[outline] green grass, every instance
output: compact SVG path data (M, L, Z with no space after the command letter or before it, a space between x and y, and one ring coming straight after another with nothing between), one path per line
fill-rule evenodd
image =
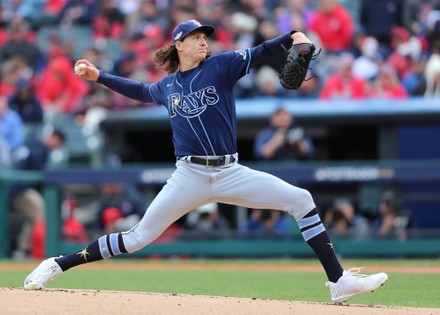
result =
M49 288L138 291L192 294L286 300L329 302L329 289L324 286L326 279L323 272L302 272L281 270L277 271L258 271L254 269L248 271L228 270L118 270L90 270L72 269L48 285ZM440 308L440 301L438 297L440 278L440 273L403 273L389 272L390 279L385 286L373 293L359 296L349 300L354 304L365 304ZM373 261L363 260L361 261L345 261L346 265L375 266L373 265L390 266L400 265L409 266L439 266L440 262L436 260L400 261ZM0 287L21 287L23 280L36 263L31 263L28 270L6 270L0 267ZM243 266L258 266L262 261L257 260L229 261L207 261L196 261L202 265L207 265L221 262L225 264L243 264ZM310 264L310 261L282 260L271 260L262 262L283 265L295 265ZM194 261L163 261L164 264L183 265L195 262ZM116 259L104 264L125 264L128 260ZM148 264L147 260L140 260L138 264Z

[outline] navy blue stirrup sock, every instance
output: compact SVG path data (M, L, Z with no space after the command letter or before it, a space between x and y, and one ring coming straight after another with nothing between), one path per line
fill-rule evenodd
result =
M343 269L336 255L332 244L326 231L316 210L312 210L302 219L298 221L298 225L305 240L311 248L312 248L319 259L330 282L337 282L343 273Z
M121 233L113 233L111 234L105 235L94 241L82 249L65 256L57 258L55 260L63 271L65 271L75 266L82 264L100 260L108 258L125 253L128 253L124 246Z

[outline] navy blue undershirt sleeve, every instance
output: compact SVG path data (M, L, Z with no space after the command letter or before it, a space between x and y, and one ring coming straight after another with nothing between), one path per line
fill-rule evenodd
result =
M259 45L251 48L251 57L252 55L251 63L251 67L260 62L268 58L272 58L276 56L285 56L285 50L289 49L292 46L293 42L291 35L294 31L293 32L287 33L266 41Z
M97 82L102 84L111 89L129 98L143 102L154 102L154 101L148 89L149 85L142 82L118 76L113 75L100 70L99 75Z

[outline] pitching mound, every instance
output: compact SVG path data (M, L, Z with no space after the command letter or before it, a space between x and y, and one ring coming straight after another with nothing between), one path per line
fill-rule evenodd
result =
M260 315L313 314L338 315L343 314L358 315L393 315L440 314L440 310L424 308L405 308L380 306L342 305L293 301L271 300L192 295L110 291L77 290L50 289L42 291L27 291L15 288L0 288L0 297L1 313L10 315L35 314L55 315L107 314L118 314L178 315L216 314L220 315L229 314L239 315L244 314Z

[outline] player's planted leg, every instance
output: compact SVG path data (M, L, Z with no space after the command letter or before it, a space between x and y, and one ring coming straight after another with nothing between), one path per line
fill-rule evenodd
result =
M371 275L367 275L359 274L360 268L351 268L343 273L342 277L335 283L330 281L326 282L326 286L330 286L331 300L336 303L341 303L356 295L363 293L371 292L383 285L388 279L387 273L380 273Z
M384 273L380 273L372 275L363 275L358 273L361 268L354 268L344 271L334 251L333 246L316 210L313 210L302 219L298 221L298 225L305 240L314 251L319 259L327 275L329 281L325 283L330 289L331 298L333 302L340 303L345 301L354 296L362 293L371 292L383 285L388 280L388 276Z
M329 280L335 282L343 275L343 269L339 262L327 233L316 210L312 210L302 219L298 221L298 224L304 239L314 251L321 263L326 273Z

